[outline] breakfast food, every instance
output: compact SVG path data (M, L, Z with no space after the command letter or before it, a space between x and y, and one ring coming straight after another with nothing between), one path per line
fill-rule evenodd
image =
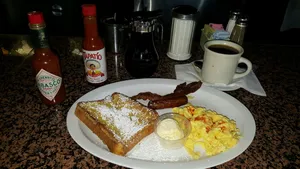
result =
M75 112L76 116L92 131L99 137L112 153L117 154L123 156L128 152L138 143L145 137L152 133L154 130L154 123L158 116L158 114L156 111L144 106L138 102L134 100L123 94L117 92L108 96L101 100L80 102L77 105Z
M141 99L144 100L148 100L152 101L160 99L162 96L158 94L149 92L141 92L136 95L131 97L133 100Z
M182 147L183 147L185 141L191 130L191 125L189 120L183 116L179 114L175 113L166 113L162 115L156 120L155 127L155 132L161 146L166 149L178 149Z
M174 89L174 93L188 95L186 94L194 93L196 91L201 87L202 83L203 82L199 81L197 82L193 82L188 84L184 83L181 84L177 86L175 90Z
M192 105L187 105L184 107L176 107L171 110L175 113L178 113L185 116L186 118L190 120L192 126L192 130L186 141L184 146L193 159L198 159L201 155L201 149L204 149L207 156L215 155L225 151L233 147L238 143L240 136L240 132L236 125L235 121L231 120L227 117L217 113L216 111L208 110L202 107L196 107Z
M161 99L152 101L149 101L148 106L150 108L154 109L158 109L171 108L183 105L187 103L188 103L188 99L187 96L183 95L183 96L170 97L165 99Z
M179 106L181 106L188 103L188 99L186 95L187 95L196 91L201 87L202 83L203 82L199 81L197 82L193 82L188 84L184 83L177 85L174 91L173 92L162 96L158 94L149 92L143 92L131 97L131 98L135 100L140 99L145 100L149 100L148 107L154 109L160 109L171 108Z
M183 138L184 136L183 130L180 127L177 121L173 120L175 119L167 118L169 119L163 119L165 120L161 121L157 127L157 134L161 137L167 140L177 140Z

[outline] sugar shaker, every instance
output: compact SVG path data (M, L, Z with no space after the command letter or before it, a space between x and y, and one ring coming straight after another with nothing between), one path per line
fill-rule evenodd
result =
M196 18L195 14L197 13L197 9L191 6L186 5L182 5L176 7L172 9L172 20L171 33L168 52L167 51L167 56L171 58L172 59L181 61L189 59L191 56L191 48L193 39L195 24L196 26L195 16Z

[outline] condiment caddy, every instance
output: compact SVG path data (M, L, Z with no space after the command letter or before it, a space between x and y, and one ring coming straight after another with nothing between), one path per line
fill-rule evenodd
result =
M246 28L248 24L248 17L245 15L239 10L234 10L230 12L230 16L227 24L225 29L224 29L222 24L214 24L216 23L205 24L202 30L202 32L200 40L200 45L203 50L204 43L210 40L226 40L234 42L240 45L243 45L244 38L246 30Z

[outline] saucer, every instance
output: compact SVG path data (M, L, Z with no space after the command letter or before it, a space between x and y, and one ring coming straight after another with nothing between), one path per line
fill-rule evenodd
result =
M203 85L207 86L223 91L231 91L236 90L240 88L240 86L239 86L235 83L234 82L229 84L217 83L210 83L203 81L202 74L201 75L201 70L197 65L202 64L198 62L203 62L203 60L197 60L195 61L193 61L192 64L200 80L203 84ZM194 63L196 62L196 64Z

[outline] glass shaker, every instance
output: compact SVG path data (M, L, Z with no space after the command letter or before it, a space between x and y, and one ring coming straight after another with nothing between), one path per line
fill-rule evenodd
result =
M129 38L129 43L127 48L125 52L125 67L129 74L137 78L142 78L149 77L154 74L158 66L159 60L159 56L154 43L154 37L155 31L158 26L158 23L156 19L147 19L134 20L131 24L131 32Z
M230 35L236 23L236 19L237 21L239 14L240 16L240 12L239 10L235 10L230 12L230 17L228 23L226 27L226 31L229 32Z
M189 59L191 56L191 48L193 39L195 24L196 26L195 16L196 18L197 9L191 6L187 5L181 5L172 9L172 22L170 39L168 53L167 51L167 56L172 59L181 61Z
M240 45L242 45L244 40L245 31L247 26L248 18L246 16L243 16L239 17L234 27L230 37L230 40Z

